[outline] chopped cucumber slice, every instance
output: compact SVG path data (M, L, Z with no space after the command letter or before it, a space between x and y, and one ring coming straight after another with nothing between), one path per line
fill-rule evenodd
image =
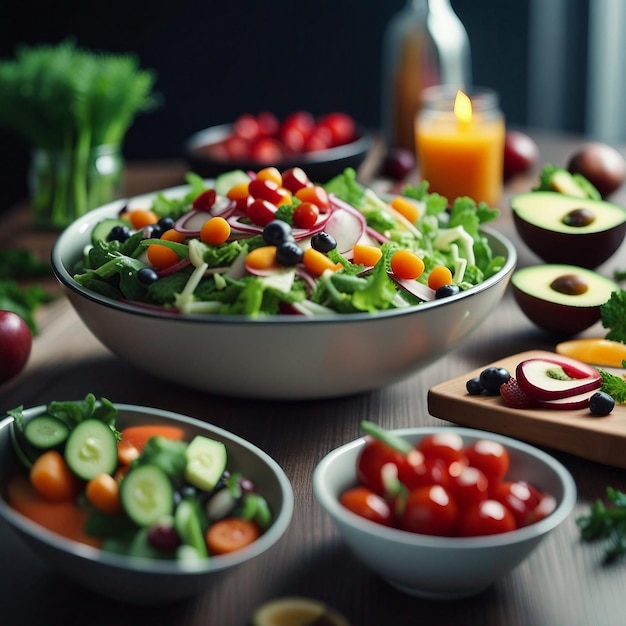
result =
M71 470L81 479L88 480L101 473L113 474L117 466L118 459L117 454L117 443L114 432L107 424L96 419L88 419L81 422L71 431L65 446L65 458Z
M179 502L174 515L174 526L184 544L192 546L201 557L208 557L208 552L202 528L202 523L200 517L200 512L195 502L188 499L184 499Z
M24 428L24 435L29 444L40 449L47 449L54 448L65 442L70 433L70 428L66 423L59 419L50 415L41 415L34 418L27 422Z
M95 225L91 234L91 241L94 246L97 241L107 241L108 236L113 228L117 226L128 226L128 222L115 218L106 218Z
M172 516L174 509L174 492L172 484L166 473L161 468L151 465L143 465L132 468L127 474L120 485L120 498L123 509L133 522L140 526L150 526L166 516Z
M250 182L250 177L247 173L240 169L223 173L217 176L215 180L214 187L215 190L218 195L225 196L231 188L240 183L246 183Z
M185 473L186 480L192 485L200 489L212 492L225 470L226 466L227 456L226 447L222 442L198 435L189 444L186 451L187 463Z

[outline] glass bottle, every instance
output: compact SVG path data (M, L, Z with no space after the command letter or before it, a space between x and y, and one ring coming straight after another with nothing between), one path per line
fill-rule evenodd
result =
M469 40L466 29L450 5L450 0L408 0L406 6L392 18L385 30L383 41L382 127L387 147L400 147L415 151L414 124L416 115L421 107L421 92L428 87L438 85L451 85L461 88L471 85L471 56Z

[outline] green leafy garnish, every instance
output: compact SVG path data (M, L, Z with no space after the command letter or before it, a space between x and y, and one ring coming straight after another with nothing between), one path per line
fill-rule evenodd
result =
M31 250L24 248L16 249L0 250L0 278L10 278L14 279L18 278L29 277L47 276L52 274L51 265L47 262L42 261L34 255Z
M601 389L613 398L615 402L621 404L626 402L626 380L622 377L611 373L602 369L598 369L599 372L602 378L602 384ZM626 367L626 363L622 363L624 367Z
M606 494L610 504L606 504L598 499L591 507L589 514L579 517L576 521L581 531L581 536L584 541L591 541L604 540L606 544L603 559L603 563L611 563L626 554L626 494L611 487L607 487Z
M608 301L601 305L600 310L602 326L607 329L606 339L626 343L626 290L621 289L612 292Z
M35 313L39 306L50 302L55 298L40 285L34 285L27 287L20 286L16 281L9 279L0 279L0 310L7 310L15 313L24 319L33 334L38 334L38 327L35 318Z

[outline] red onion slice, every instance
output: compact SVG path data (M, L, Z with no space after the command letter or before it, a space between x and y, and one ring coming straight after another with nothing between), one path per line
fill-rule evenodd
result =
M388 275L398 286L421 300L426 302L435 299L435 290L415 280L400 279L389 271Z
M189 258L185 258L180 260L176 263L170 266L157 271L157 275L160 277L166 276L177 272L187 267L190 263Z
M201 228L209 218L209 217L206 211L190 210L177 219L173 227L177 231L186 235L199 235Z

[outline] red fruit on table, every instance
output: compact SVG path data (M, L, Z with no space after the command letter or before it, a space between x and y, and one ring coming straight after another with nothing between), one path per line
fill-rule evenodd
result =
M525 172L532 168L539 158L539 150L537 145L533 139L527 135L519 131L508 131L505 136L504 155L504 169L503 174L504 180Z
M32 333L29 327L22 317L11 311L3 310L0 313L0 383L6 382L20 373L25 366L29 358L32 345Z

